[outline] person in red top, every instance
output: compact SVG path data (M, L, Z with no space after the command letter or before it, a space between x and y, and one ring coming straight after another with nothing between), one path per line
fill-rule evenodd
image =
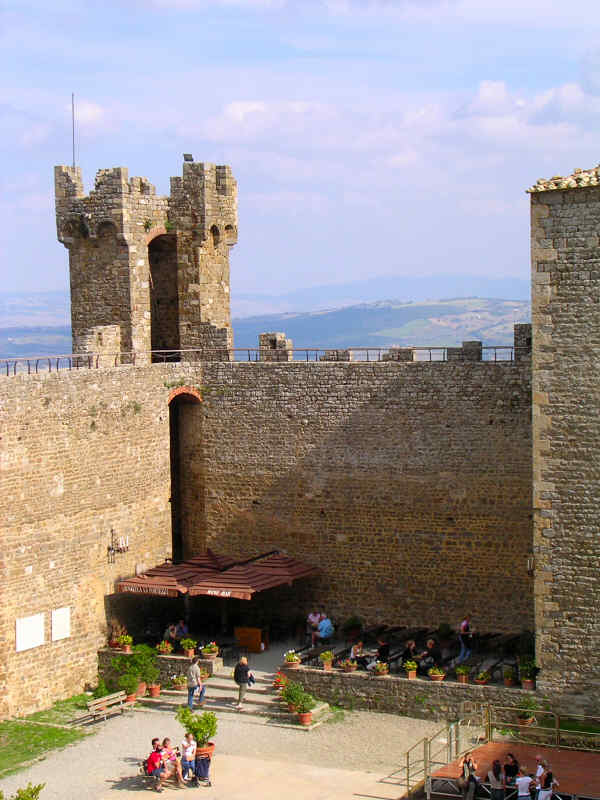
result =
M158 793L162 791L161 779L167 773L164 764L164 758L161 749L160 741L157 737L152 740L152 750L147 760L146 770L148 775L155 778L155 783L154 787Z

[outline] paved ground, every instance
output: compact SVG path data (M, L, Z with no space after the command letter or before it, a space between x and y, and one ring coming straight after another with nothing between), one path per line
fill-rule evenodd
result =
M219 715L219 731L215 740L217 747L212 774L213 788L183 789L172 788L162 794L166 798L180 796L193 791L213 800L267 800L272 797L305 798L309 800L334 800L356 797L380 798L386 800L399 797L402 793L397 785L384 779L397 768L406 749L425 735L439 728L439 724L388 715L365 712L346 712L342 722L325 724L309 733L269 726L254 719L228 714ZM149 791L137 777L137 763L150 751L150 741L153 736L169 736L176 742L180 741L183 731L171 713L135 711L97 724L92 735L62 751L52 753L44 760L0 782L0 789L9 794L28 782L47 783L40 800L80 800L85 797L103 800L127 800L139 797L140 791Z

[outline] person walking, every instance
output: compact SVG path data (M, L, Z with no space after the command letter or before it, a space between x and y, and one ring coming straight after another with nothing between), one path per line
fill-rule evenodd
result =
M248 687L249 677L249 670L247 657L241 656L235 667L233 677L235 682L238 686L238 702L236 708L241 711L243 701Z
M194 698L195 693L199 690L198 699L198 705L202 706L204 703L204 698L206 690L202 683L202 676L200 668L198 664L199 657L194 657L190 666L187 671L188 707L190 711L193 710Z
M459 635L460 651L454 665L459 665L465 661L471 656L472 648L471 614L467 614L461 622L459 629Z

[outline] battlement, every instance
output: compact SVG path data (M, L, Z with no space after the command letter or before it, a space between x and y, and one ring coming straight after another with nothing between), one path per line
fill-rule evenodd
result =
M229 166L195 162L187 155L181 177L171 178L171 196L157 195L155 186L145 177L129 177L129 169L121 166L97 170L93 191L85 195L80 167L55 166L55 182L57 238L69 249L73 351L77 353L106 353L118 343L123 353L148 354L153 351L193 349L209 349L218 343L219 352L232 347L229 288L229 250L237 241L237 185Z
M575 168L571 174L567 176L556 175L549 179L541 178L532 186L525 191L531 194L542 192L580 188L600 185L600 164L595 167L590 169L584 170L580 168Z

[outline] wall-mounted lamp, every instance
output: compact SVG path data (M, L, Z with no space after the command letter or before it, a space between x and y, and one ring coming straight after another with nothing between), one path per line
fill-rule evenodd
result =
M535 561L534 556L529 556L527 559L527 571L528 575L532 577L534 576L535 566Z
M124 553L128 551L129 545L128 536L116 536L114 529L111 528L111 541L107 548L107 555L108 563L111 564L115 563L115 557L116 553Z

